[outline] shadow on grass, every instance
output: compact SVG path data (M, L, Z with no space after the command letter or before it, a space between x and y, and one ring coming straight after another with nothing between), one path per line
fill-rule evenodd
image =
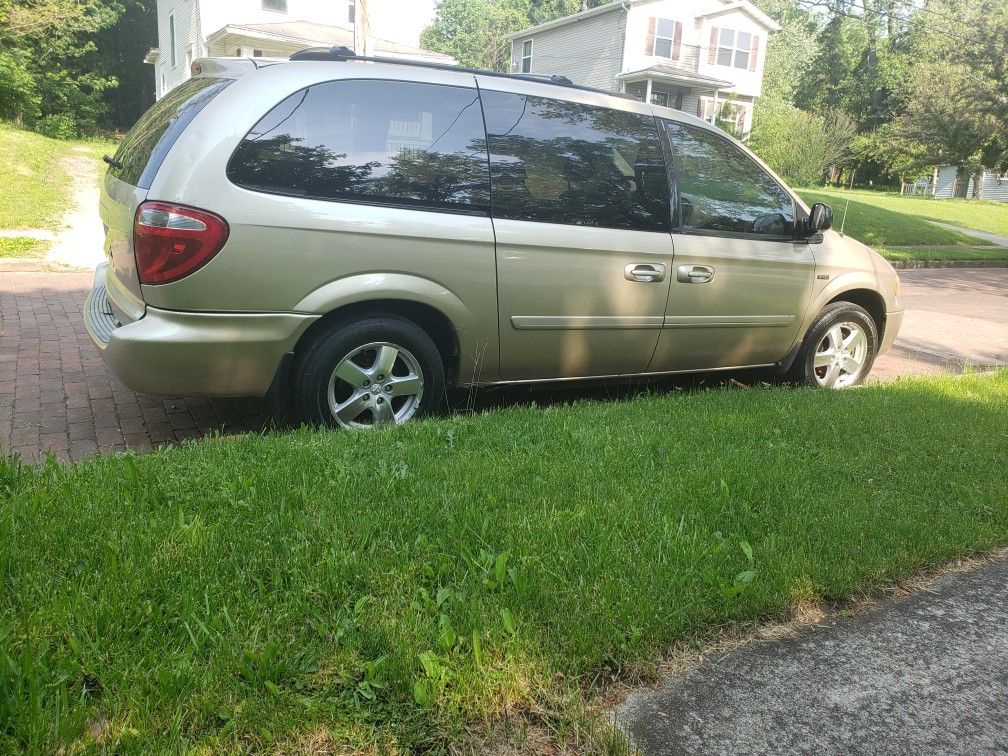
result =
M846 196L804 191L801 196L808 202L825 202L833 207L835 216L834 229L839 232L842 225L846 234L868 245L954 245L985 246L984 242L978 238L932 225L926 221L932 219L905 212L897 212L851 198L849 204ZM847 217L844 223L845 208Z

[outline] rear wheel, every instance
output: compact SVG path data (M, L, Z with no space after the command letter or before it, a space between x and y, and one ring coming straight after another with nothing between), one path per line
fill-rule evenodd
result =
M346 428L365 429L383 425L398 425L435 411L440 407L444 393L444 366L438 349L428 334L413 323L398 317L389 315L371 317L343 324L315 339L295 364L295 401L300 418L305 422Z
M877 329L873 319L863 308L848 302L837 302L825 308L809 330L792 370L792 378L806 385L824 388L844 388L859 385L865 380L871 369L877 349L878 339Z

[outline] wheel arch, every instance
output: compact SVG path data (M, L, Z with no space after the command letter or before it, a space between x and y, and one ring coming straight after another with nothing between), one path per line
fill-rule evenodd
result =
M300 338L294 348L295 356L303 352L306 346L321 335L343 323L371 315L389 314L401 317L414 323L425 331L435 343L444 363L446 379L451 383L457 378L460 352L458 333L447 315L431 305L413 300L401 298L377 298L360 300L337 306L314 321Z
M432 335L446 359L446 374L451 374L451 380L468 381L468 372L479 363L480 352L487 352L495 372L497 368L497 344L486 345L479 343L480 325L480 310L474 312L460 297L437 281L413 274L376 271L354 275L328 282L305 296L295 307L297 312L318 314L321 323L311 330L332 325L337 319L367 312L387 311L411 319L418 318L418 326L434 329ZM494 322L496 327L496 309L493 310Z
M860 306L869 313L876 327L877 339L876 350L882 342L886 326L886 304L884 298L875 290L867 288L852 288L835 295L820 307L819 311L832 304L839 302L848 302Z

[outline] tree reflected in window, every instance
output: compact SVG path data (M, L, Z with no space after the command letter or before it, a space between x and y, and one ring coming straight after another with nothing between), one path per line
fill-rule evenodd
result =
M486 91L482 93L490 152L495 217L530 221L648 231L669 231L669 186L657 127L653 117L545 98Z
M489 210L490 198L486 145L478 97L474 89L402 82L355 80L324 83L295 93L264 116L243 141L229 163L228 176L235 183L253 190L333 200L368 200L428 208Z
M792 197L756 162L724 137L705 129L666 122L667 128L676 162L682 220L686 229L755 234L779 237L792 237L794 230L794 203Z

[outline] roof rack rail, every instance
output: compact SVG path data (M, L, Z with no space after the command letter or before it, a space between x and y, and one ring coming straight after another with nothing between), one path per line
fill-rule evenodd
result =
M443 63L379 56L358 56L351 48L344 46L334 46L329 48L322 47L310 48L291 54L289 61L329 61L346 62L351 61L390 64L460 72L486 76L526 80L561 86L613 96L626 98L630 95L574 84L568 77L560 75L546 75L519 73L505 73L484 69L466 67Z

